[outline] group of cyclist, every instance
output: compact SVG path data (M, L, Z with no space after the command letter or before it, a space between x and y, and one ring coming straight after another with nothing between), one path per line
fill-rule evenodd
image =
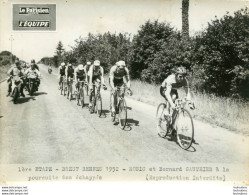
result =
M93 106L92 105L92 98L95 91L95 87L96 83L100 84L106 90L106 86L104 76L104 70L99 60L95 60L92 64L89 60L85 65L80 64L74 68L71 63L65 64L67 63L62 62L58 69L59 75L59 87L61 82L63 82L63 78L65 78L68 85L71 78L76 83L75 88L77 91L79 88L79 81L84 81L88 85L89 91L89 107ZM166 115L170 115L170 114L175 108L174 101L178 98L178 94L177 89L184 87L186 94L186 98L189 102L191 98L190 91L189 83L186 77L187 73L185 67L178 67L175 72L169 75L162 83L160 88L160 92L161 96L165 99L168 105L167 108ZM120 86L126 85L128 92L132 95L130 78L129 71L126 65L125 61L122 60L115 63L111 68L109 74L109 83L111 90L111 99L111 114L115 113L115 109L117 102L117 87L122 87ZM7 96L11 96L12 86L12 81L17 77L22 77L22 83L20 89L20 96L25 97L23 90L26 83L26 79L29 74L36 74L38 79L41 76L38 65L35 62L35 60L31 60L30 66L25 63L21 64L19 60L16 60L14 65L10 69L7 73L10 77L7 79L8 87L8 92ZM51 69L51 66L47 67ZM38 87L40 83L40 79L38 85Z
M20 96L25 97L25 93L24 95L23 90L26 85L27 78L32 74L36 75L38 85L36 89L37 91L40 84L40 79L41 74L40 74L38 65L36 64L34 59L32 60L31 61L30 65L28 65L24 62L25 63L21 63L17 58L15 61L15 62L8 71L7 73L9 77L8 77L7 81L8 87L8 91L7 96L11 96L12 92L12 85L14 80L21 78L20 92Z
M77 91L79 88L79 81L85 81L85 82L88 86L90 92L89 93L89 106L91 109L92 105L92 99L96 89L95 86L98 85L103 86L104 90L105 89L107 88L105 83L104 74L104 70L102 66L101 65L99 60L94 60L93 64L89 61L85 64L87 65L79 64L77 67L73 68L72 64L68 63L67 66L63 61L61 64L58 70L59 76L59 87L60 89L60 85L63 80L64 76L68 85L69 83L69 79L73 79L76 84L75 87ZM109 78L109 83L111 88L111 92L114 96L112 97L114 97L111 101L112 114L114 114L115 110L115 106L117 103L117 87L119 87L125 84L131 96L132 92L130 88L130 78L128 69L124 61L119 61L110 69Z

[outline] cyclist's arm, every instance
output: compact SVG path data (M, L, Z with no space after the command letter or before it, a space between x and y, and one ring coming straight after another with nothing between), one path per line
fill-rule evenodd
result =
M104 71L103 67L99 67L101 68L101 84L104 85L105 85L104 75Z
M90 66L88 73L89 75L89 86L92 86L92 82L93 72L93 66L94 65Z
M130 89L131 86L130 81L129 71L127 67L126 66L125 70L127 74L125 77L126 81L127 88Z
M87 81L88 74L86 68L86 64L84 67L84 71L86 76L85 77L85 81L87 84L88 80Z
M61 66L59 66L58 70L58 74L60 77L60 72Z
M114 85L114 81L113 83L114 77L114 73L115 67L112 67L110 71L110 75L109 76L111 88L114 89L115 88Z
M190 88L189 83L187 79L185 79L185 83L184 87L186 94L187 100L191 100Z
M11 67L7 73L10 77L11 76L13 75L13 66L12 69Z

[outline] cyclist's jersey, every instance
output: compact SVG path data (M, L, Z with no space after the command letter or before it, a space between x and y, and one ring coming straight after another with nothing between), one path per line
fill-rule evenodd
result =
M128 68L126 67L122 69L118 68L115 64L110 70L110 74L109 76L114 78L114 80L122 80L124 76L128 76L129 74Z
M65 71L66 67L64 66L60 66L59 69L59 73L62 77L63 76L65 75Z
M71 78L75 77L74 76L74 71L73 67L68 67L67 70L67 76Z
M183 82L177 82L176 79L176 75L174 74L172 74L168 76L163 82L161 86L165 88L176 89L183 87L189 86L188 85L188 83L186 79L185 78L181 81Z
M85 79L86 76L85 69L79 70L78 66L75 70L75 75L76 73L77 78Z
M94 82L97 78L98 79L100 80L102 75L101 69L103 68L100 66L96 66L92 65L92 79Z

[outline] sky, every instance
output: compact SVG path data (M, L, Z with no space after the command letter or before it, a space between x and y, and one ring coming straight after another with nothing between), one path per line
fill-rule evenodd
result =
M131 33L132 35L136 34L140 27L148 20L157 20L167 22L177 29L181 31L181 0L55 0L51 1L39 0L0 0L0 51L6 50L11 51L11 44L10 37L13 36L12 47L12 52L21 59L30 62L31 59L39 60L43 57L52 57L55 53L55 48L59 41L62 41L64 48L68 51L78 37L86 37L89 32L94 33L103 33L109 31L113 33L126 32ZM54 32L34 32L12 31L12 4L16 3L56 3L56 8L57 30ZM208 23L217 16L219 18L226 14L227 10L231 15L236 11L249 5L249 0L190 0L189 13L189 21L190 35L194 35L197 32L206 28Z

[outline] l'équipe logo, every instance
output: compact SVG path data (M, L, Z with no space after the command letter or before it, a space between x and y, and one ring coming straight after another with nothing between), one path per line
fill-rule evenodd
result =
M22 31L55 31L56 29L56 5L54 4L13 4L13 30Z

